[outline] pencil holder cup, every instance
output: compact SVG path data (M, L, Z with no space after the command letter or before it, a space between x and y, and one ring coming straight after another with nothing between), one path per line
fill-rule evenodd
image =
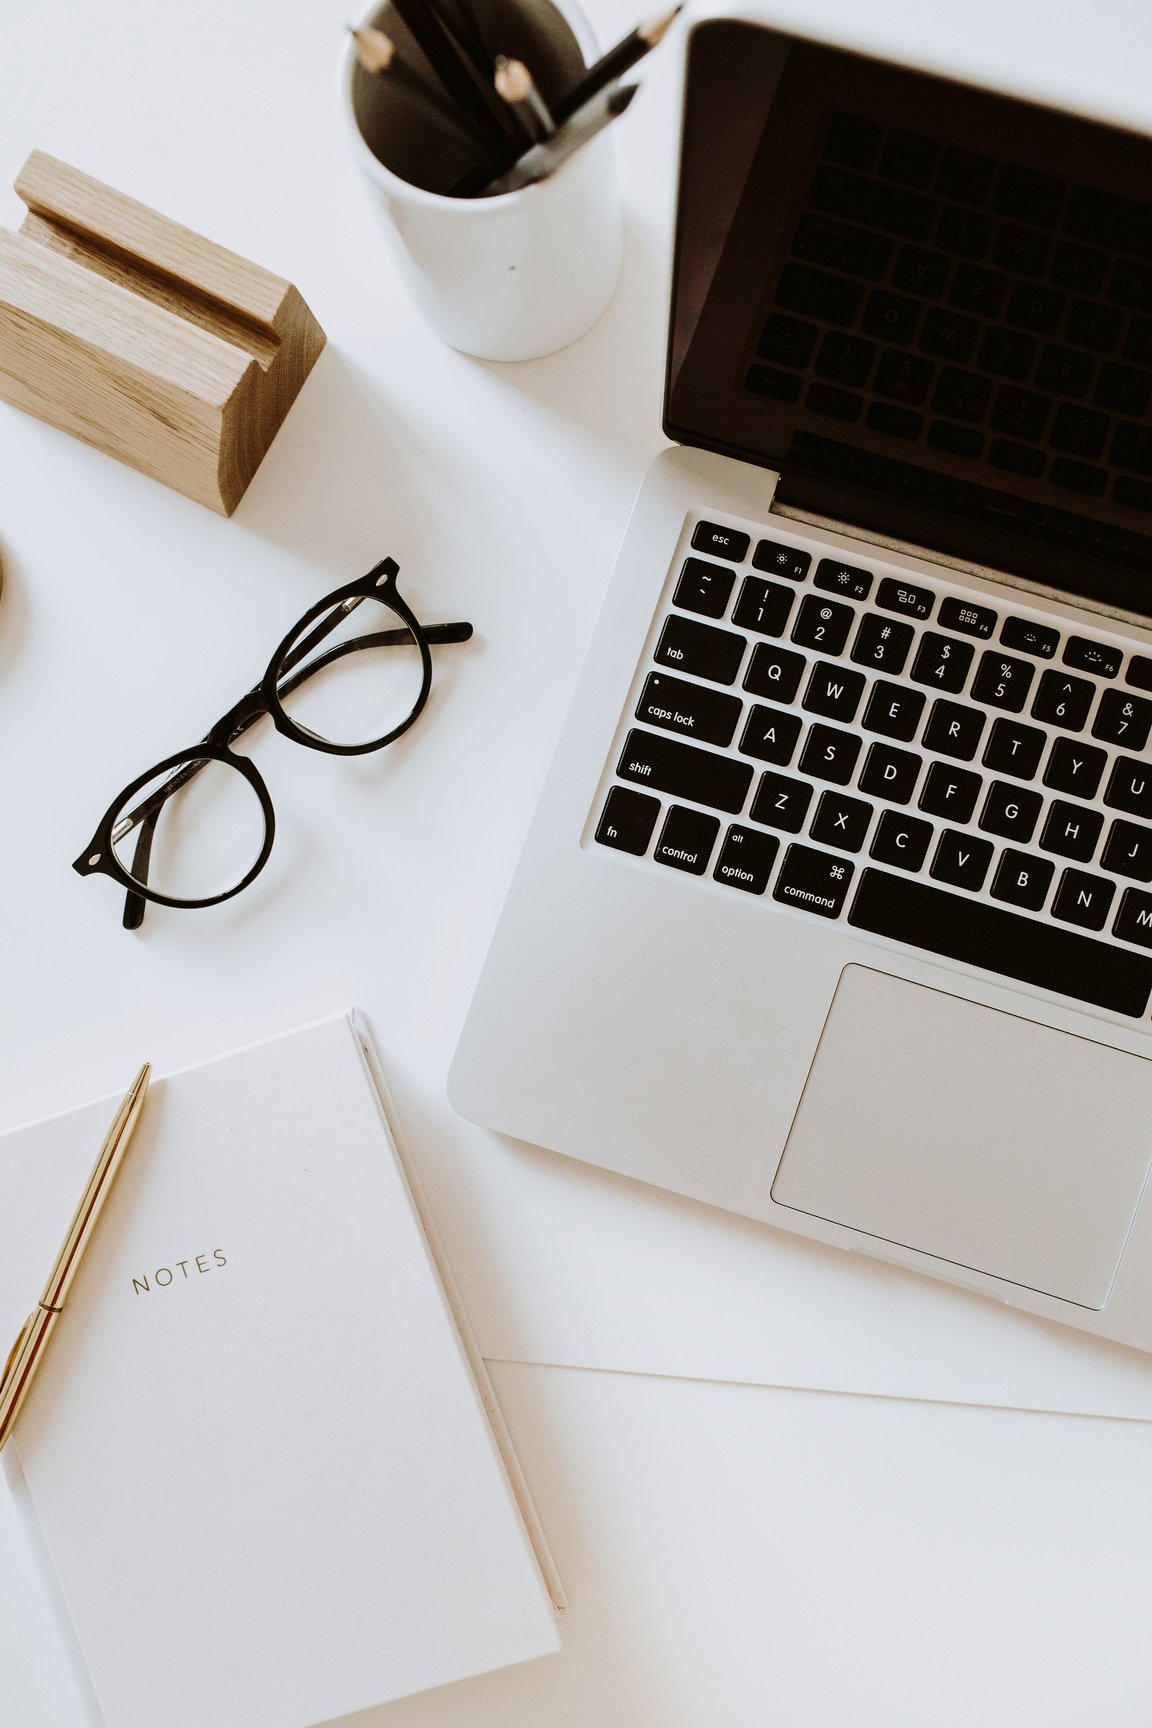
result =
M406 102L388 73L372 75L360 67L350 40L340 67L340 98L351 149L409 299L447 344L479 358L504 361L531 359L567 346L591 327L608 305L620 276L623 226L610 128L593 137L544 180L496 196L459 196L445 190L466 176L472 162L423 105ZM525 60L545 101L554 102L574 84L598 52L589 25L572 6L544 0L486 0L469 19L491 65L499 53ZM390 3L365 20L394 40L399 58L430 81L427 62Z

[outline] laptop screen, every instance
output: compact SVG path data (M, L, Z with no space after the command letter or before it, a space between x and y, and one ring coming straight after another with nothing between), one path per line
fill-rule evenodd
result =
M778 500L954 557L1028 577L1103 605L1152 616L1152 138L744 22L713 20L695 27L689 47L665 409L669 437L780 470Z

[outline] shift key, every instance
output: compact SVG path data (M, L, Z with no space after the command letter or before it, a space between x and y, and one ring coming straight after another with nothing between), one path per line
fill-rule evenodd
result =
M754 772L753 766L670 738L634 729L629 734L617 768L618 777L675 797L733 814L742 810Z

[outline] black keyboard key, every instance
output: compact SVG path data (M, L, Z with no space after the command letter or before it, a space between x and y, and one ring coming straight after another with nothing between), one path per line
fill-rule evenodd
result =
M874 162L882 134L882 128L876 121L847 113L836 113L831 117L822 154L826 159L846 166L867 170Z
M803 656L792 651L762 643L755 646L742 686L752 694L767 697L774 701L786 704L793 700L808 664Z
M1028 910L1037 911L1042 909L1056 868L1051 862L1008 847L1002 854L990 888L991 897Z
M780 844L775 836L737 825L729 827L713 872L714 880L753 894L761 894L765 891Z
M819 321L843 325L854 324L863 294L862 286L844 277L835 276L806 265L790 263L783 269L775 296L777 304L788 310L802 312Z
M971 355L980 328L975 320L941 308L933 308L926 314L918 345L925 353L956 362L965 362Z
M1116 346L1123 321L1123 315L1118 311L1094 301L1075 300L1070 307L1064 333L1067 341L1077 347L1090 349L1097 353L1111 353Z
M886 139L877 171L881 176L908 186L922 188L928 186L935 165L938 148L936 142L922 135L900 130L892 130Z
M1092 460L1100 456L1106 443L1109 426L1107 415L1069 403L1060 407L1053 422L1049 441L1053 448Z
M1048 669L1043 674L1031 709L1032 717L1077 732L1084 726L1095 695L1095 686L1087 680L1071 676L1053 669Z
M1127 416L1138 417L1145 415L1152 393L1152 374L1112 362L1102 364L1093 399L1099 407Z
M775 900L830 918L836 918L842 909L854 874L854 865L842 858L800 845L792 845L787 849L773 893Z
M1037 478L1042 474L1045 466L1045 456L1041 450L1002 439L997 439L992 443L989 453L989 461L995 466L1028 478Z
M820 560L813 582L815 588L855 599L863 599L867 597L873 581L872 573L864 569L852 566L835 559Z
M876 393L915 407L921 403L931 381L933 369L929 361L896 349L888 349L883 354L876 370L873 386Z
M1125 680L1128 685L1147 691L1152 691L1152 659L1145 656L1133 655L1129 663Z
M744 578L731 619L739 628L752 631L762 635L779 636L784 632L794 600L794 590L750 576Z
M812 724L802 752L799 765L802 771L815 778L846 786L851 780L862 741L852 734L819 724Z
M731 570L698 558L690 558L685 561L673 595L673 603L679 607L717 620L725 615L735 580L735 573Z
M650 673L636 709L636 718L643 723L719 746L730 744L739 720L742 704L739 698L708 687L659 673Z
M1152 268L1129 259L1118 259L1113 269L1107 290L1108 299L1120 305L1146 312L1152 310Z
M1043 227L1055 227L1068 188L1064 181L1023 167L1005 166L999 171L991 207L999 214Z
M979 775L968 770L954 767L946 763L936 762L931 764L918 801L918 808L926 813L959 823L967 823L974 812L983 784Z
M1102 497L1106 489L1109 476L1105 470L1089 466L1066 457L1058 457L1052 463L1050 478L1054 485L1088 496Z
M1123 657L1122 651L1114 647L1073 634L1067 639L1062 656L1063 663L1070 667L1106 678L1115 678L1119 672Z
M683 617L672 615L666 619L654 656L655 660L676 670L726 685L734 683L747 644L744 637Z
M1137 1018L1144 1014L1152 987L1152 959L1118 950L1112 945L919 882L870 868L864 870L848 918L852 926L1067 997Z
M834 655L842 652L856 616L854 610L844 603L827 600L815 594L808 594L803 600L790 638L800 645Z
M741 811L754 771L749 765L664 735L634 730L629 733L617 767L617 774L620 779L641 783L657 791L734 814Z
M782 366L799 370L806 368L819 333L818 325L773 312L766 320L757 351L761 357Z
M997 617L995 610L955 597L948 597L941 604L939 622L948 629L957 630L975 637L987 639L992 635Z
M1072 236L1105 248L1128 252L1142 258L1152 258L1152 206L1120 195L1082 187L1073 189L1064 223L1065 231Z
M848 391L827 384L813 383L808 389L805 399L805 405L811 412L852 423L859 417L864 405L862 399Z
M910 676L913 681L956 694L963 688L974 654L973 645L938 633L926 631L922 635Z
M1008 285L1008 278L1001 273L968 262L958 266L953 276L948 295L949 305L990 318L998 316Z
M925 748L958 760L970 760L975 756L985 724L985 716L975 709L939 698L933 705L922 739Z
M870 796L903 805L911 800L923 759L916 754L886 744L876 743L870 746L864 767L858 781L859 789Z
M824 337L814 365L814 370L819 377L831 380L857 389L865 383L876 351L874 344L838 331L829 331Z
M990 423L993 429L1019 439L1038 440L1042 438L1052 405L1051 399L1045 395L1006 384L999 390Z
M809 831L810 837L821 844L828 845L853 853L859 852L864 842L874 809L869 803L837 792L823 792Z
M895 578L883 578L876 595L876 605L885 610L902 614L919 619L924 619L930 616L935 600L935 592Z
M1152 474L1152 427L1134 422L1124 421L1117 425L1112 442L1109 458L1113 465L1139 474Z
M1145 748L1152 725L1152 702L1140 697L1129 695L1118 689L1105 689L1092 726L1092 736L1104 742L1115 744L1127 749L1139 751Z
M1111 807L1147 819L1152 819L1152 767L1138 759L1121 756L1116 759L1104 795L1104 802Z
M1082 862L1088 862L1093 856L1105 819L1097 812L1056 799L1050 807L1039 842L1041 850Z
M916 193L863 178L846 170L822 167L816 170L809 196L811 207L828 215L840 216L909 240L924 240L930 230L935 208L932 200Z
M706 869L720 826L718 818L674 804L669 810L653 853L654 860L670 867L701 876Z
M799 716L774 707L760 704L753 704L739 743L740 752L783 767L790 762L804 722Z
M996 165L992 157L961 148L949 148L944 151L936 180L935 191L942 197L973 205L984 204L989 194Z
M923 416L911 410L902 408L888 402L873 402L868 408L866 420L869 427L885 436L897 437L907 441L915 441L923 431Z
M978 375L952 367L946 367L941 370L932 400L932 406L938 412L960 420L975 422L983 418L994 387L988 380Z
M879 862L913 872L919 870L922 865L935 831L931 823L894 811L884 811L881 816L868 855Z
M1036 383L1043 390L1074 399L1082 398L1088 391L1097 363L1089 353L1049 344L1044 348L1036 370Z
M861 328L865 335L876 337L889 342L906 343L912 339L920 316L921 308L916 302L905 297L877 289L869 297L861 322Z
M1094 797L1100 782L1107 759L1105 751L1072 739L1058 738L1054 743L1043 776L1043 783L1050 788L1087 800Z
M1009 324L1044 335L1054 335L1058 329L1066 306L1066 295L1056 290L1037 283L1021 282L1013 289L1005 316Z
M803 826L812 795L812 788L803 782L769 772L762 773L749 814L751 820L764 826L798 834Z
M856 663L897 676L902 670L913 639L912 626L900 621L892 621L874 613L868 613L862 618L851 652L851 658Z
M1115 482L1113 489L1113 499L1119 505L1152 514L1152 487L1149 483L1120 476Z
M1016 786L1004 781L995 780L990 784L978 825L987 832L1024 843L1031 839L1043 804L1042 796L1033 790Z
M646 852L660 809L660 803L657 798L615 785L609 793L595 836L600 844L638 856Z
M798 401L803 381L799 377L762 365L752 365L745 376L745 387L749 390L772 400L793 403Z
M1056 629L1019 616L1011 615L1004 619L1000 633L1000 641L1006 648L1031 654L1041 658L1052 658L1059 643L1059 633Z
M983 885L994 851L993 843L946 828L941 835L930 868L930 874L936 879L977 893Z
M992 326L986 330L980 348L979 363L988 372L1017 381L1024 381L1029 374L1036 348L1035 339L1029 335L1000 326Z
M1034 667L1029 663L988 650L982 655L971 693L975 700L1017 714L1023 709L1034 675Z
M1051 237L1040 230L1022 227L1012 223L1005 223L996 234L992 255L993 262L1001 268L1020 275L1039 276L1044 273Z
M1052 903L1052 915L1064 922L1095 931L1103 930L1115 893L1115 885L1105 879L1080 871L1068 869L1064 871Z
M1092 248L1062 240L1057 246L1049 272L1050 279L1056 286L1087 295L1098 294L1104 283L1108 261L1106 255Z
M906 743L915 737L926 700L921 693L907 690L885 681L877 681L872 689L862 722L863 728Z
M988 217L951 206L942 209L936 229L935 243L945 251L978 261L986 255L995 225Z
M1046 742L1046 734L1036 728L999 717L994 723L982 760L986 766L998 773L1007 773L1022 779L1031 779L1038 768Z
M758 542L751 562L756 569L802 583L811 565L811 554L781 543L765 539Z
M1122 352L1125 359L1139 365L1152 366L1152 320L1135 316L1129 323Z
M793 255L812 263L819 264L848 275L878 280L886 273L892 249L891 242L882 236L823 217L807 215L801 218L792 245Z
M1102 867L1122 876L1143 882L1152 882L1152 829L1122 820L1116 820L1112 825L1101 856Z
M1152 948L1152 895L1130 888L1125 890L1113 929L1115 936L1122 940L1138 944L1147 948Z
M905 246L900 249L891 277L893 286L904 293L930 299L938 298L943 292L950 268L950 261L946 255L912 246Z
M751 538L746 532L734 530L714 522L699 521L694 530L691 543L694 550L709 553L736 563L742 562L746 558Z
M939 420L932 422L926 439L930 447L967 460L978 460L984 448L984 436L974 429Z
M863 694L866 680L862 673L849 670L842 665L819 661L813 667L801 704L805 710L851 725Z

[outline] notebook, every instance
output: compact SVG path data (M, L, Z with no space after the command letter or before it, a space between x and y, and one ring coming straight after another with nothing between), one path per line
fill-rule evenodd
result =
M341 1015L153 1082L133 1142L4 1458L29 1517L88 1679L93 1721L111 1728L300 1728L557 1649L558 1582L492 1393L453 1296L416 1184L359 1023ZM14 1332L40 1288L116 1104L113 1098L9 1133L0 1140L0 1325Z
M1152 138L1104 121L957 81L946 68L897 64L772 28L767 7L699 22L688 36L664 426L678 444L648 471L454 1060L449 1091L462 1113L491 1127L821 1241L869 1253L1112 1339L1152 1348L1152 1208L1143 1200L1152 1156L1152 763ZM1144 23L1122 52L1152 48Z

